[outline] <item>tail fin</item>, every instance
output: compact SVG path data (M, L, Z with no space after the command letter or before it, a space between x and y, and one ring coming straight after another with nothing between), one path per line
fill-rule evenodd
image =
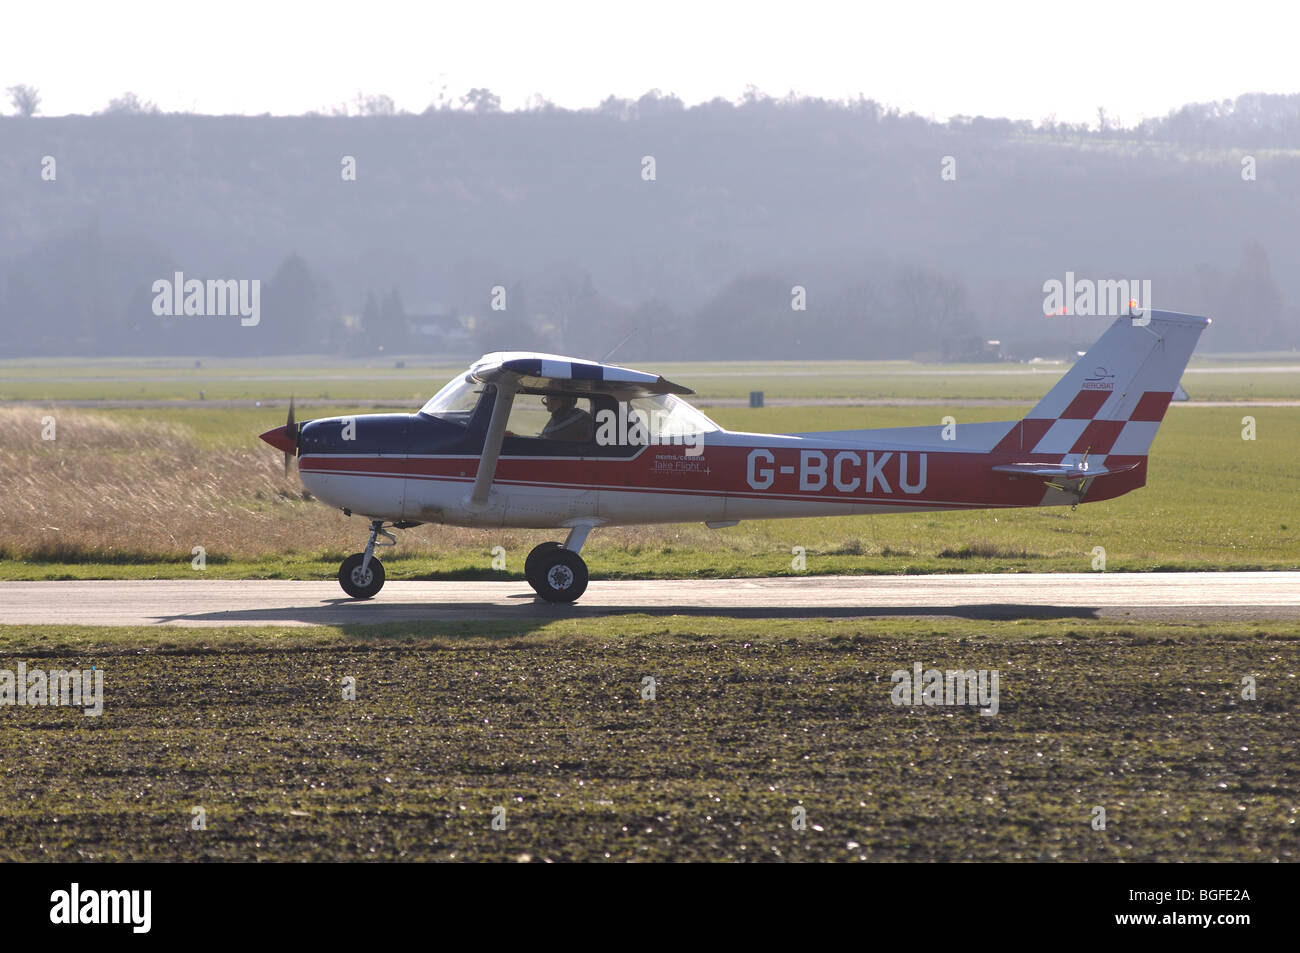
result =
M1099 339L1031 411L1001 440L994 452L1091 456L1145 456L1202 331L1211 321L1204 317L1152 310L1147 324L1134 323L1142 319L1129 316L1118 317Z

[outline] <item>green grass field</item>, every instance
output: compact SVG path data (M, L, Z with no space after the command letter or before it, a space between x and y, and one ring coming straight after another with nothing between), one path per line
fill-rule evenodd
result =
M1295 623L1130 625L1085 621L787 620L623 616L542 624L401 625L371 629L0 628L0 668L95 666L104 672L103 715L56 707L6 707L0 741L0 861L21 860L713 860L1286 861L1296 859L1297 795L1293 753L1300 629ZM998 713L982 717L974 707L899 707L891 700L892 671L924 667L998 670ZM1241 698L1245 676L1256 679L1256 700ZM491 828L497 807L505 807L506 830ZM206 812L206 830L192 829L195 807ZM806 811L806 829L792 828L796 807ZM347 677L355 679L355 701L342 697ZM1105 830L1093 829L1098 806L1106 811Z
M1294 465L1300 441L1300 409L1252 407L1257 439L1243 440L1241 410L1174 406L1158 434L1151 457L1148 486L1117 500L1066 508L760 521L716 531L694 524L599 530L583 550L595 578L794 574L792 548L802 546L810 574L1090 570L1097 545L1106 549L1108 571L1300 568L1300 474ZM295 476L283 478L280 457L255 435L281 421L276 409L176 407L106 411L58 410L59 439L39 440L41 409L0 409L6 464L0 471L0 579L181 577L193 575L191 549L205 546L209 576L229 578L332 578L343 556L362 548L365 522L305 499ZM384 556L390 578L501 578L491 568L493 546L507 549L507 574L519 579L526 550L554 533L422 527L400 534L398 549ZM786 431L935 424L949 411L961 422L1017 418L1025 408L1013 407L833 407L718 408L712 416L732 429ZM301 418L319 412L304 401Z
M137 399L162 403L113 409L27 406L0 407L0 579L187 576L194 546L204 546L208 575L238 578L332 578L343 556L362 548L365 524L307 499L295 477L283 478L279 456L256 436L283 421L284 407L212 406L187 401L203 389L208 400L298 397L298 418L349 413L348 405L313 400L392 400L387 409L411 410L458 368L410 359L403 370L381 361L269 360L142 360L0 362L0 398ZM1300 475L1294 466L1300 441L1300 407L1209 408L1174 404L1153 446L1147 487L1115 501L1065 508L755 522L714 532L697 524L600 530L583 549L595 578L794 574L792 549L804 547L807 573L896 573L946 571L1075 571L1092 568L1094 546L1106 549L1108 570L1300 568ZM763 388L769 397L981 398L1025 402L1006 406L719 406L709 414L730 429L781 432L938 424L947 413L964 422L1019 418L1065 369L1016 365L923 365L904 362L775 362L665 365L663 373L715 397L735 397ZM518 578L526 550L555 534L421 527L400 535L398 550L384 554L390 578L493 577L490 550L506 547L507 574ZM1198 399L1300 398L1300 356L1267 353L1196 361L1184 381ZM56 441L40 441L40 420L51 413L59 423ZM1256 440L1241 440L1246 414L1256 420Z
M192 359L70 361L66 360L0 361L0 400L198 400L201 391L205 400L326 399L389 400L406 409L415 409L468 363L408 357L400 370L393 361L343 361L309 357L270 359L204 359L199 369ZM694 389L702 399L746 398L751 390L762 390L770 398L1014 399L1034 402L1068 369L1064 363L947 365L892 361L662 363L646 368ZM1300 355L1284 353L1246 358L1194 359L1183 385L1197 400L1300 399Z

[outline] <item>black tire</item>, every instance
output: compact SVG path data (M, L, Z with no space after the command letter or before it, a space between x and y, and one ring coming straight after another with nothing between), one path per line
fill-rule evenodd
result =
M588 571L585 563L577 553L559 547L539 555L535 568L536 582L533 586L538 595L547 602L570 603L576 600L584 593L588 583Z
M381 590L385 582L385 571L379 559L372 556L365 577L361 576L361 566L364 559L364 553L356 553L346 558L341 565L338 576L339 584L349 596L356 599L370 599Z
M560 543L553 541L545 541L532 549L526 558L524 570L526 579L535 591L539 590L541 583L535 574L540 557L547 552L560 548Z

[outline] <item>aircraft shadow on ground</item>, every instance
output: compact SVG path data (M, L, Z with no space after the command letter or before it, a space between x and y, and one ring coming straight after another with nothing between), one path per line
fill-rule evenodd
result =
M594 606L553 604L521 597L517 606L503 606L497 603L441 603L369 601L362 603L341 599L310 606L188 614L154 617L154 623L203 622L233 625L286 623L341 626L351 628L408 623L439 623L510 622L539 625L562 619L598 619L625 615L711 617L734 619L825 619L925 617L976 620L1059 619L1100 619L1097 607L1027 605L1003 603L939 606L734 607L606 605Z

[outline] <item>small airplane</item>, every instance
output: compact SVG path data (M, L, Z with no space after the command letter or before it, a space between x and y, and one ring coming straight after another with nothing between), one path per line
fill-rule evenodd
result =
M1111 499L1145 485L1148 450L1208 318L1151 310L1119 317L1031 411L1020 421L788 434L726 431L680 397L694 392L657 375L610 364L542 353L499 352L486 355L442 388L417 412L334 417L295 423L291 404L287 424L259 435L285 455L285 470L296 455L303 486L330 506L367 516L371 530L364 551L345 558L337 575L344 592L357 599L369 599L381 590L386 576L374 548L397 543L385 526L403 530L423 524L568 530L564 543L546 541L528 553L524 575L539 597L550 602L574 602L587 588L588 571L579 551L596 527L698 521L717 529L745 520L836 515L1070 505Z

